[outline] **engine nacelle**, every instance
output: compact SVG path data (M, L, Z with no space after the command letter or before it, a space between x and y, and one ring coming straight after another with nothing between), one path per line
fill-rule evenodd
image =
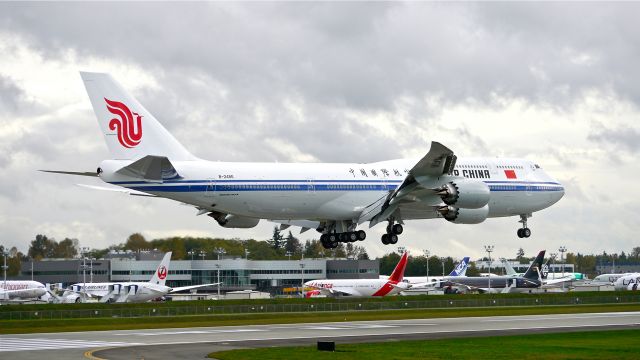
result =
M210 213L209 216L213 218L217 221L220 226L227 228L252 228L258 225L260 219L234 215L230 214Z
M460 179L447 183L440 188L437 193L442 199L445 204L457 207L457 208L476 209L481 209L489 203L490 197L490 188L483 182L474 180Z
M477 224L481 223L487 219L489 212L488 204L478 209L470 209L458 208L450 206L444 206L438 210L442 215L445 219L453 223L460 224Z

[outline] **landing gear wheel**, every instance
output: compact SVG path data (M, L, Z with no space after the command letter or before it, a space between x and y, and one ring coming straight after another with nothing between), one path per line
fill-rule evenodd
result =
M398 236L395 234L388 234L388 240L389 244L396 244L398 241Z
M389 234L383 234L381 238L381 240L384 245L388 245L389 243Z
M334 233L328 235L328 242L331 243L336 243L338 242L338 238L336 234Z
M523 229L521 228L517 230L517 235L519 238L523 238L524 237L523 233Z
M331 247L331 243L329 240L329 236L328 234L324 234L320 236L320 241L322 245L325 249L329 249Z
M340 233L338 236L338 241L341 242L347 242L347 234L345 233Z
M403 230L403 226L400 224L396 224L392 226L391 231L392 229L391 233L398 235L402 234Z
M528 238L529 238L531 234L531 230L528 228L524 228L522 232L523 236L523 237Z
M339 243L336 240L335 242L331 242L329 245L329 248L334 249L336 249L337 248Z
M358 234L355 232L349 232L348 234L347 232L348 241L350 242L354 242L358 241Z
M362 230L360 230L356 232L357 234L358 240L362 241L366 239L366 232Z

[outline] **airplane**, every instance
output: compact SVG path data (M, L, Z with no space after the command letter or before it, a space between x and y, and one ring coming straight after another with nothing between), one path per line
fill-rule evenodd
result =
M634 274L635 273L605 273L607 274L602 274L595 277L589 283L593 283L613 284L620 278L624 276L626 276Z
M615 290L625 290L636 291L640 290L639 286L640 282L640 273L628 273L623 276L619 277L614 284Z
M50 300L50 292L47 287L47 286L39 282L30 280L26 281L20 280L7 280L0 282L0 300L13 300L36 299L46 301Z
M408 289L412 286L403 280L404 274L408 259L408 252L405 252L402 256L388 279L328 279L312 280L305 283L303 288L310 288L314 289L305 293L305 297L311 297L321 295L364 297L378 297L394 295Z
M534 212L550 207L564 196L564 186L546 173L538 164L525 159L488 157L458 158L453 151L438 142L431 142L429 150L422 158L392 160L369 163L263 163L217 162L203 160L193 155L157 121L155 117L108 74L80 72L111 156L91 172L40 170L51 173L97 177L110 186L84 185L90 188L123 192L131 195L165 198L194 206L198 215L206 214L224 228L253 228L262 218L280 224L281 230L291 226L301 227L301 233L313 228L321 234L320 241L325 248L336 248L340 242L352 242L365 240L367 233L357 227L366 223L370 227L386 222L386 232L381 238L383 245L396 244L407 220L442 219L455 224L480 224L488 218L519 216L521 225L517 232L518 238L528 238L531 234L527 221Z
M70 286L65 292L61 298L61 302L70 303L74 303L84 302L89 298L96 298L103 303L121 303L125 302L134 303L146 302L163 296L168 294L218 284L205 284L171 288L165 285L167 276L169 272L169 265L172 252L167 252L160 263L149 282L114 282L92 283L77 283Z
M441 276L430 276L428 277L414 276L412 277L404 277L403 281L407 282L412 285L428 283L441 280L444 278ZM468 266L470 257L464 257L448 275L448 276L452 277L459 276L465 276ZM380 275L379 278L382 279L387 279L390 277L385 275Z
M583 273L571 272L565 272L563 277L563 274L553 273L549 272L547 275L547 279L552 280L558 279L577 280L582 280L586 277ZM522 275L525 273L518 273L514 270L509 261L504 258L500 258L501 261L505 270L507 276L517 277ZM547 263L547 268L551 260L551 257Z
M492 276L488 277L484 276L474 277L447 277L440 283L440 287L451 289L454 287L469 290L477 290L483 292L499 292L508 293L515 289L523 289L526 291L533 288L538 288L547 283L544 279L546 278L548 269L547 264L543 265L545 250L541 250L528 269L522 277L510 275L502 276Z

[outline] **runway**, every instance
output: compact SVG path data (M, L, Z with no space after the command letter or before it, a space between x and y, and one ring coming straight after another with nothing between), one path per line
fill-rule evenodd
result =
M640 326L640 312L616 312L612 313L557 314L547 315L422 319L354 322L313 323L167 329L99 331L92 332L50 333L0 336L0 359L8 355L15 360L40 359L44 356L60 359L82 359L88 350L96 357L107 359L132 359L201 358L211 351L239 348L284 345L313 344L318 340L334 340L338 343L411 339L425 339L466 336L503 335L512 334L631 328Z

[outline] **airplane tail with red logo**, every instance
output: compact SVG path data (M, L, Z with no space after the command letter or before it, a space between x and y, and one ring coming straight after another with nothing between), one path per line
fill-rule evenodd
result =
M400 260L387 280L392 281L400 282L402 281L404 277L404 273L407 265L408 259L408 252L405 252L400 259Z
M108 74L100 73L80 72L101 130L113 159L118 160L137 160L149 155L166 157L172 161L192 160L196 158L184 148L142 105Z
M150 281L153 284L165 286L166 279L169 273L169 266L171 258L172 252L167 252L164 256Z

